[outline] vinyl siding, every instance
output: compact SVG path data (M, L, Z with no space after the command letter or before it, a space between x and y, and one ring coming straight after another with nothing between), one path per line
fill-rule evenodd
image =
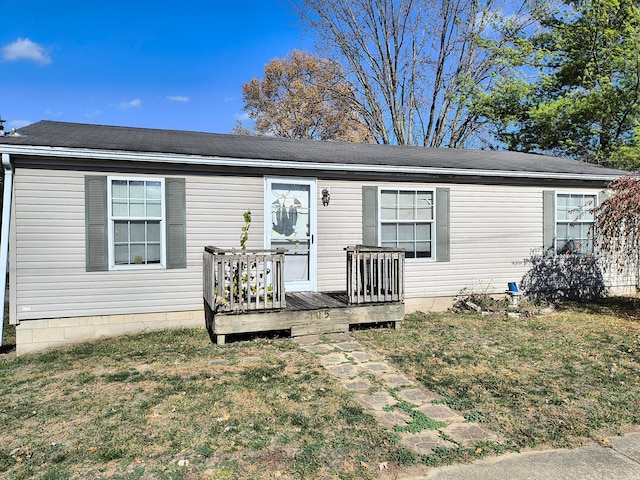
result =
M363 243L361 230L362 214L361 184L357 182L345 182L329 181L318 179L318 186L317 245L318 254L317 283L318 291L346 291L346 256L345 247ZM330 203L326 208L322 205L320 193L323 187L329 187L331 191L331 198Z
M429 274L425 275L418 262L407 262L407 274L415 278L416 282L407 282L407 297L412 298L457 295L463 288L492 292L504 292L509 281L518 282L526 270L523 263L542 242L542 204L541 189L528 187L509 187L474 185L451 185L450 210L451 261L444 263L423 263L424 268L429 270Z
M96 272L85 272L84 172L17 169L14 183L15 201L12 258L15 267L13 285L15 289L16 301L12 312L14 319L21 320L62 317L196 310L202 308L201 287L202 250L205 245L214 245L222 247L238 247L244 211L251 208L253 219L250 234L249 248L261 248L263 243L263 178L181 176L186 178L187 230L187 268L170 270L154 269ZM107 172L94 174L114 175Z
M365 184L384 188L423 189L450 188L450 262L437 262L433 259L407 259L405 270L406 298L446 297L458 295L464 288L489 293L503 293L507 288L508 282L519 282L529 268L528 261L534 253L539 253L542 247L542 224L543 220L542 187L405 183L380 182ZM362 182L334 182L319 180L318 185L331 187L331 204L327 207L318 206L318 290L325 291L345 289L345 258L344 247L361 243ZM573 190L563 188L558 190L569 192Z
M175 174L186 180L187 268L170 270L154 269L96 272L85 272L84 171L48 170L16 168L14 190L15 196L11 253L12 321L33 319L200 310L202 306L201 270L203 246L210 245L226 248L239 246L244 211L251 209L252 217L248 248L262 248L264 243L264 178L259 177L189 175ZM508 282L520 280L527 269L526 261L535 250L542 248L543 222L542 187L408 183L392 182L365 182L366 185L404 189L434 189L440 187L450 188L450 262L440 262L430 259L406 259L406 298L453 297L465 288L504 293ZM317 219L317 290L322 291L344 290L346 257L344 247L362 243L362 182L319 179ZM323 186L331 189L331 205L323 207L319 196ZM114 175L113 172L91 172L92 175ZM568 193L572 189L557 189Z

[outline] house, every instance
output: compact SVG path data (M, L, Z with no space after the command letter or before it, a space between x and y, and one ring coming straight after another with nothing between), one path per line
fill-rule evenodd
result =
M5 200L3 246L9 245L10 322L16 325L18 354L69 342L145 329L203 324L202 278L203 246L239 247L244 212L251 211L248 248L287 248L287 291L325 292L345 289L345 246L374 245L405 248L405 311L442 310L465 288L503 294L509 282L519 282L530 267L526 260L545 247L561 254L568 250L586 253L591 250L589 231L593 218L586 207L597 203L605 185L625 172L570 160L524 153L352 144L41 121L0 138L0 151L6 175ZM635 280L607 279L609 288L635 291Z

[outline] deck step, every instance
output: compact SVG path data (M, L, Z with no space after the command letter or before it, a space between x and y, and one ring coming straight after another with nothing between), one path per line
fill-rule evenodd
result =
M305 335L316 335L332 333L349 332L349 323L339 323L328 323L310 324L292 325L291 330L291 336L293 337Z

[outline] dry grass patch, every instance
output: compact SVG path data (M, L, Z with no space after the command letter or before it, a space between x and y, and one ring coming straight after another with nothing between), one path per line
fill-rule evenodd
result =
M387 479L409 466L440 465L526 447L576 445L640 428L640 322L635 304L615 303L572 306L551 316L519 319L448 314L408 316L403 329L353 332L359 341L384 355L469 420L481 422L507 439L506 443L479 442L473 445L437 449L431 456L420 457L398 445L398 434L382 427L361 404L318 364L318 358L288 340L262 340L213 346L203 330L166 330L104 340L19 358L1 357L0 430L4 436L0 451L0 477L11 479L43 478L48 480L75 478L154 479L376 478L378 463L388 464Z
M514 448L548 445L558 447L575 446L610 435L636 430L640 427L640 323L637 308L620 301L589 306L572 306L553 315L543 317L514 319L501 316L488 317L450 314L436 315L417 314L409 316L402 330L357 332L358 340L388 357L401 369L414 375L427 388L442 395L448 405L460 411L470 420L483 422L506 437Z
M378 462L396 463L413 459L398 444L394 434L384 429L332 378L317 364L317 358L287 340L263 340L219 346L211 345L203 330L171 330L110 339L0 362L3 395L0 399L0 428L4 435L0 452L0 476L13 479L40 478L202 479L325 478L373 478Z

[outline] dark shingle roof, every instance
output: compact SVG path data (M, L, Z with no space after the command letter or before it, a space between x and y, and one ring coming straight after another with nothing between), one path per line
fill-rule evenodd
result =
M274 161L311 162L323 164L329 169L334 165L354 165L412 167L474 171L517 172L529 172L533 174L566 174L570 176L601 177L606 176L617 177L626 172L577 161L548 156L515 152L392 146L288 139L279 138L220 134L185 131L136 128L47 121L42 121L23 128L17 132L21 135L0 137L0 150L3 144L14 145L141 153L176 154L174 155Z

